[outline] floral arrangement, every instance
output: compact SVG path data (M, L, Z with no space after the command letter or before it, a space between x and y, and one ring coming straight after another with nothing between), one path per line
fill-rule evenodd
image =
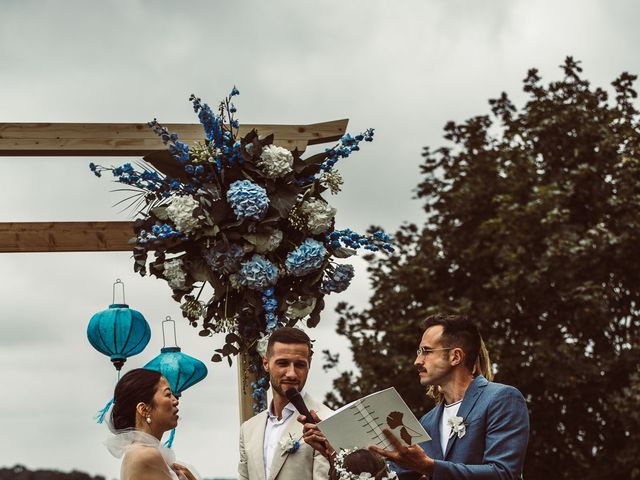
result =
M366 472L362 472L358 474L353 473L346 469L344 465L345 458L350 454L356 451L358 449L343 449L338 453L336 454L333 460L333 467L337 475L338 480L361 480L374 479L379 472L374 473ZM396 472L388 469L387 467L386 475L381 478L381 480L397 480L398 476Z
M291 151L273 144L273 135L261 137L255 129L240 139L233 98L239 93L235 86L216 112L192 94L190 100L204 130L204 140L188 146L154 119L149 126L167 146L165 162L141 162L137 169L130 164L107 168L91 163L90 168L98 178L107 171L134 192L132 205L140 206L134 225L136 235L133 242L134 270L142 275L149 273L167 281L185 317L203 336L226 332L225 344L211 357L214 363L245 351L253 359L251 369L259 378L253 386L256 408L261 408L269 378L261 378L260 358L255 352L258 342L279 326L292 326L305 319L308 327L317 326L324 304L323 295L346 290L354 275L353 266L334 261L354 255L358 249L392 252L390 238L381 231L364 236L347 229L335 230L335 210L322 195L328 190L333 194L339 193L342 180L335 163L360 149L360 143L373 141L373 128L354 136L345 133L338 144L306 159L296 150Z

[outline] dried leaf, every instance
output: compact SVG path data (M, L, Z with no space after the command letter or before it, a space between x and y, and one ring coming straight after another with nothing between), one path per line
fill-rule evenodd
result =
M400 431L400 436L403 441L408 445L412 445L412 437L404 426L403 426Z

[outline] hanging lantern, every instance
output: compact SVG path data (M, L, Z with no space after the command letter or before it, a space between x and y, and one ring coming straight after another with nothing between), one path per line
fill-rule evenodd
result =
M160 354L145 365L144 368L161 372L167 380L174 395L179 398L183 391L205 378L208 372L204 363L197 359L181 352L181 350L176 341L175 323L169 316L162 322L163 336L163 347ZM165 329L166 324L172 327L173 337L173 343L168 344Z
M163 343L163 347L160 354L145 365L144 368L158 371L166 378L175 397L179 398L183 391L197 383L205 378L208 372L204 363L197 359L181 352L181 348L177 346L175 323L168 315L162 323ZM165 326L172 327L173 341L168 343L165 333ZM173 442L175 434L175 429L173 429L168 440L164 445L170 448Z
M87 329L87 337L92 346L100 352L110 357L119 375L120 370L128 357L138 354L145 348L150 339L150 329L149 325L141 313L130 308L125 302L124 283L118 278L113 285L113 302L108 309L99 312L92 316ZM115 298L117 285L122 286L122 303L116 303Z

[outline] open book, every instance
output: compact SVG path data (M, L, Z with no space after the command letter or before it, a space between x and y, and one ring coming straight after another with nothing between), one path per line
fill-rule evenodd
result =
M387 389L374 393L348 404L337 410L329 417L318 423L318 427L327 438L330 444L337 450L343 448L366 448L370 445L377 445L386 449L393 449L382 431L383 428L388 428L403 442L408 445L414 445L431 439L424 429L395 389L392 387Z

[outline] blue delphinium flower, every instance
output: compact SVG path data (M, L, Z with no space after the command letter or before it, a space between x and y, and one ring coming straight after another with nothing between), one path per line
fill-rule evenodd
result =
M190 160L189 146L179 141L177 133L169 133L167 129L159 124L155 118L152 122L148 122L148 126L159 136L160 136L164 144L167 145L168 149L171 154L179 163L184 164Z
M263 307L266 313L273 313L276 309L278 304L277 300L274 298L263 299Z
M391 237L385 233L380 231L376 231L371 235L367 236L356 233L347 229L332 232L326 236L327 240L334 249L340 248L342 245L348 248L356 249L363 248L370 251L375 251L384 250L388 252L393 252L394 250Z
M263 216L267 209L269 204L269 200L266 190L262 187L247 180L238 180L231 184L227 192L227 200L234 212L237 218L252 218L258 220Z
M339 145L331 149L325 149L328 153L325 161L321 164L320 169L326 172L330 171L339 159L348 157L353 151L360 151L359 143L363 140L370 143L373 139L374 129L370 128L364 132L352 137L349 133L345 133L341 139Z
M243 263L239 272L239 284L255 290L262 290L271 286L275 285L278 279L278 270L276 266L264 257L260 255L254 254L251 260Z
M269 332L273 331L277 326L277 318L276 314L272 313L267 313L265 314L266 326L266 331Z
M303 276L318 269L322 264L327 253L326 249L322 243L316 240L308 238L302 244L288 255L285 261L285 265L288 272L294 276Z
M215 115L208 104L202 103L201 99L192 94L189 98L193 105L194 110L198 115L199 120L203 127L206 136L209 141L213 142L216 148L221 148L224 144L224 136L223 121L219 116Z
M266 409L266 399L267 399L265 387L267 382L268 376L263 376L256 381L251 383L252 391L252 396L254 400L253 407L254 414L257 414L262 411Z
M334 292L338 293L347 289L354 276L354 266L347 264L340 264L323 281L321 288L321 292L328 294Z
M92 161L89 165L90 170L98 177L101 177L101 173L98 166L94 163Z
M278 304L277 300L274 296L274 289L270 287L263 290L261 298L262 298L263 308L265 312L266 330L268 332L270 332L276 328L277 324L278 318L275 312L277 308Z

